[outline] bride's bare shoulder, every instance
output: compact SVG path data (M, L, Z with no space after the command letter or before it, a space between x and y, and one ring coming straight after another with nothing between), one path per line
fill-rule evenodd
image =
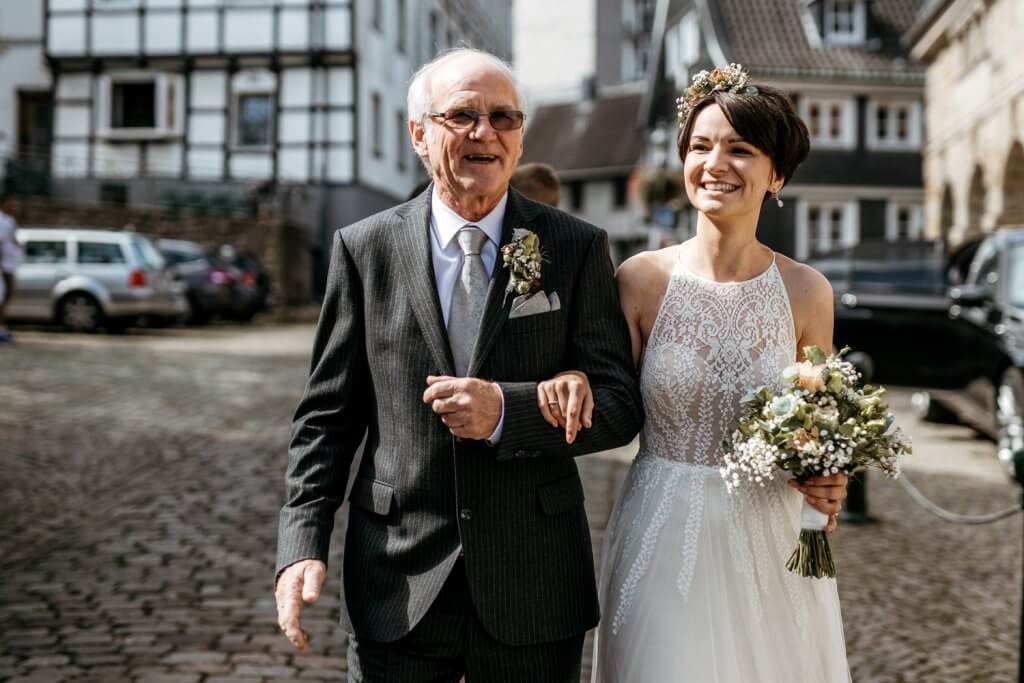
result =
M658 250L640 252L626 259L619 267L616 274L616 279L620 282L620 286L641 287L645 289L657 283L665 280L670 275L676 256L677 247L673 246Z
M812 267L777 253L776 258L777 266L792 299L803 301L826 301L831 302L833 294L831 285L826 277Z

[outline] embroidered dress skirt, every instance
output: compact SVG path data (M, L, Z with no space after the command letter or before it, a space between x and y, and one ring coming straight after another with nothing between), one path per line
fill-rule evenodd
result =
M833 579L807 579L788 572L785 565L798 540L802 497L780 480L733 496L727 493L718 468L670 460L641 452L631 467L607 531L601 580L602 614L596 648L594 680L602 683L669 682L699 683L774 682L838 683L850 681L836 583Z

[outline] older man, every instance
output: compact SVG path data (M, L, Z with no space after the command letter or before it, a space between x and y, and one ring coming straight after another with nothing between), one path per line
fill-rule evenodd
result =
M523 149L523 117L514 77L504 62L480 51L458 48L425 65L412 80L408 96L411 142L430 171L433 185L413 200L338 231L306 391L296 412L287 473L287 499L280 516L277 601L281 629L296 647L306 652L309 641L298 620L301 604L316 602L322 583L335 511L341 504L356 450L365 435L365 450L352 486L343 573L350 636L349 679L355 681L512 681L578 681L583 634L598 621L592 552L575 456L628 443L642 424L639 392L631 365L629 336L619 309L605 232L509 190L509 180ZM578 431L580 387L573 376L550 393L537 383L573 369L585 372L593 393L593 426ZM504 268L500 248L520 247L524 268ZM549 421L560 400L568 421L566 435ZM538 274L528 264L542 254Z

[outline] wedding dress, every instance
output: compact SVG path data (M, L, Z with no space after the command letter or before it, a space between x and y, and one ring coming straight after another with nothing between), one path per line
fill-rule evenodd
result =
M720 284L693 275L677 261L645 350L641 380L646 417L638 454L629 471L607 528L601 581L602 617L597 639L594 680L600 683L829 683L850 681L836 580L802 578L784 567L798 540L802 496L779 478L765 487L750 486L728 495L718 468L722 463L721 442L736 426L746 388L763 384L779 387L782 370L796 360L794 321L785 287L774 258L768 270L748 281Z

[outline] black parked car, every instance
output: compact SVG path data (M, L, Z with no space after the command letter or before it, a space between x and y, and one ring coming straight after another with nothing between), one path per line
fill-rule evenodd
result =
M256 257L237 250L229 245L224 245L207 253L210 259L231 269L235 276L235 302L230 316L239 320L251 320L255 314L269 309L272 305L271 276Z
M941 243L864 245L860 252L843 255L833 255L811 263L830 276L837 297L835 343L869 353L875 363L875 381L885 384L899 384L927 389L920 407L935 417L945 410L998 442L1000 460L1010 467L1013 452L1024 445L1024 228L1001 228L948 254Z
M186 284L186 296L189 308L188 321L194 324L204 324L212 318L230 315L236 308L236 276L230 265L220 263L208 257L203 247L195 242L182 240L158 239L156 245L171 269L175 278Z

